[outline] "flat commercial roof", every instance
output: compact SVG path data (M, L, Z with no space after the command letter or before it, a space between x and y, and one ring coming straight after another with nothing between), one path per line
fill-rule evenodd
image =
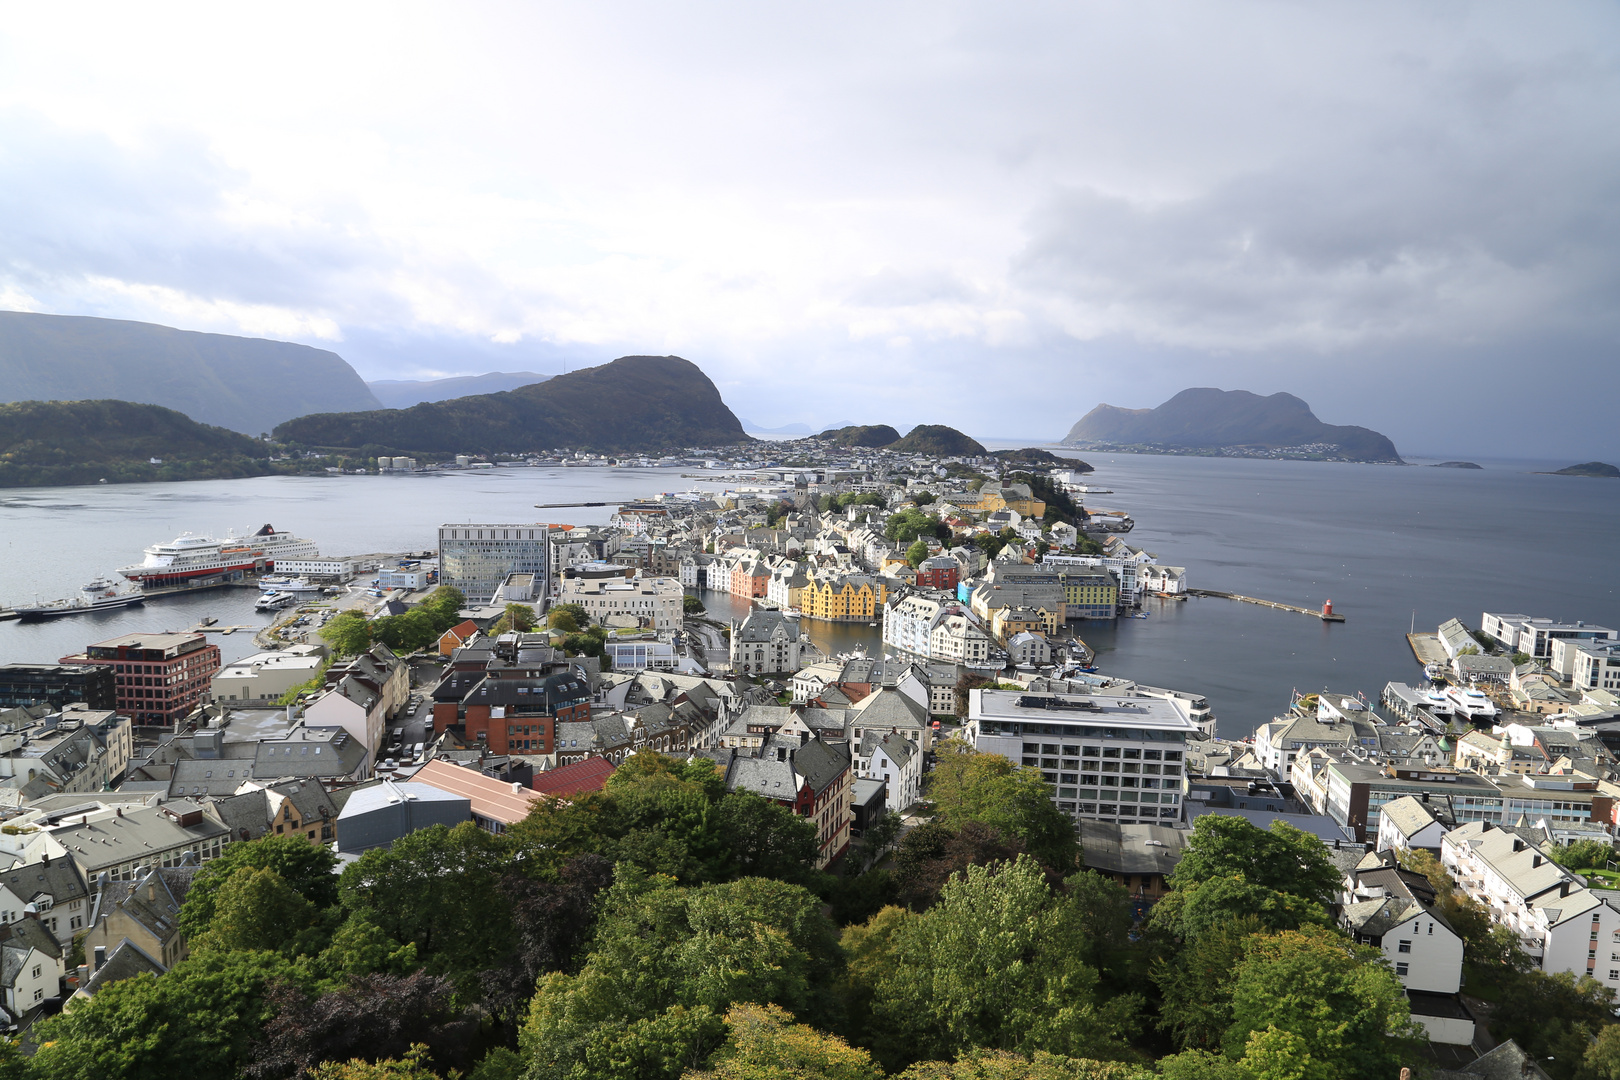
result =
M1040 723L1069 723L1198 733L1200 729L1170 702L1155 698L1123 698L1115 696L979 689L970 692L970 720L1017 721Z

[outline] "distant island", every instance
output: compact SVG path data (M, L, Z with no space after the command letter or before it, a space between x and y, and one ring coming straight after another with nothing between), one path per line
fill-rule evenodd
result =
M0 311L0 402L120 400L174 409L197 421L252 435L267 433L279 423L318 410L367 410L382 406L353 368L335 353L288 342L186 331L154 324L101 318Z
M832 430L824 431L814 437L819 441L831 443L836 446L847 448L879 448L891 446L900 441L901 437L897 429L889 425L854 425Z
M1472 470L1479 470L1484 468L1476 463L1464 461L1446 461L1448 462L1437 463L1431 466L1437 468L1463 469Z
M1186 389L1154 409L1124 409L1102 403L1077 422L1063 441L1063 445L1086 449L1200 455L1387 463L1404 464L1389 438L1366 427L1331 425L1319 421L1305 401L1284 392L1262 397L1247 391L1225 391L1213 388Z
M903 438L889 446L890 450L903 453L923 454L941 457L959 456L966 457L985 456L989 453L982 444L954 428L944 425L917 425Z
M1006 465L1031 467L1045 469L1067 469L1081 474L1093 472L1093 467L1078 458L1062 457L1040 448L1022 448L1024 449L993 451L991 455Z
M1595 461L1570 466L1550 473L1550 475L1603 478L1620 478L1620 469L1611 464Z
M886 449L898 453L925 454L942 457L959 456L963 457L986 456L990 453L983 445L956 429L945 425L917 425L903 437L889 424L853 425L824 431L813 437L819 441L846 448Z
M234 478L266 475L283 470L272 465L269 445L225 428L197 423L179 412L159 406L112 400L32 402L0 403L0 487L45 486Z
M675 356L627 356L603 365L581 369L513 390L419 404L406 409L316 414L294 419L275 427L275 438L297 446L358 452L363 457L392 454L528 453L561 448L594 451L660 451L673 448L733 445L752 441L707 376L694 363Z
M384 408L407 408L416 404L449 400L468 396L506 391L545 381L552 376L529 372L493 372L474 376L465 376L423 381L401 380L372 380L366 384Z

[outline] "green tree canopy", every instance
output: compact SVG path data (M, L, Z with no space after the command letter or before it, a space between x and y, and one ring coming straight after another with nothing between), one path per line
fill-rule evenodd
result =
M707 758L681 760L646 751L629 758L611 776L604 791L562 802L541 801L507 833L528 865L543 873L553 872L575 856L588 853L635 866L644 872L666 875L683 884L713 883L751 875L807 882L819 848L814 826L787 808L749 792L726 793L724 779Z
M1317 837L1277 820L1269 830L1261 830L1244 819L1209 813L1198 818L1170 882L1179 889L1215 878L1241 877L1251 884L1306 899L1324 906L1332 902L1340 886L1340 873L1328 857L1326 847Z
M949 535L949 528L942 525L938 517L918 509L908 508L891 515L884 525L885 536L890 540L899 543L909 543L924 535L938 535L942 529Z
M923 539L917 539L908 548L906 557L908 565L915 569L929 556L929 546Z
M318 631L319 636L327 642L334 654L343 656L356 655L368 649L372 642L372 626L363 613L353 610L340 612Z
M304 931L312 927L318 916L318 910L272 869L241 866L220 885L214 900L214 910L207 932L193 943L194 950L272 950L296 944Z
M220 951L189 957L160 977L144 974L107 984L89 1000L37 1027L38 1050L31 1069L36 1080L172 1080L176 1077L234 1077L251 1057L252 1045L270 1011L266 995L271 983L300 984L306 977L288 959L271 952Z
M368 851L343 871L338 886L342 906L352 912L364 911L391 940L414 945L428 972L450 976L464 996L477 997L475 975L502 962L510 950L513 931L510 904L498 885L510 862L507 842L467 821L452 828L438 825L408 833L387 848Z
M694 595L688 594L683 597L683 613L687 615L701 615L705 613L706 609L702 602Z
M871 1045L889 1068L903 1067L921 1058L947 1059L975 1047L1106 1059L1128 1055L1126 1040L1136 1031L1139 1000L1127 995L1105 1001L1097 994L1098 972L1083 959L1091 945L1076 908L1058 902L1037 863L1022 855L1016 861L991 868L973 866L945 887L937 904L926 912L898 919L883 915L890 930L881 946L891 957L868 957L859 968L851 964L852 981L860 970L877 974L871 993Z
M757 878L690 889L622 867L617 882L602 898L593 951L577 976L554 973L542 978L519 1037L532 1076L581 1078L615 1075L673 1078L708 1055L724 1032L717 1019L735 1003L777 1004L823 1024L837 1015L831 987L838 944L815 896L798 887ZM634 1073L604 1071L627 1055L643 1069ZM625 1044L626 1032L635 1035L633 1047Z
M1297 1075L1332 1080L1361 1080L1366 1077L1397 1075L1402 1065L1411 1063L1423 1038L1422 1028L1412 1022L1403 987L1377 949L1354 945L1338 931L1315 926L1259 936L1251 941L1233 975L1233 1022L1222 1040L1228 1058L1244 1058L1259 1076L1279 1075L1278 1063L1292 1063Z
M724 1017L729 1036L723 1048L715 1054L707 1071L686 1073L686 1080L809 1080L882 1080L883 1073L867 1051L849 1046L844 1040L795 1022L791 1014L777 1006L746 1003L733 1006Z
M1058 810L1051 797L1051 790L1037 770L1020 768L1001 755L981 753L961 740L946 740L936 745L937 759L927 791L939 820L954 827L975 820L1021 842L1028 852L1051 868L1066 872L1076 865L1078 850L1075 828L1070 818Z
M272 870L278 879L317 909L331 906L337 902L338 878L332 873L337 860L330 849L313 844L301 836L273 836L225 845L218 857L204 864L194 876L179 916L180 928L188 939L197 939L210 928L220 891L238 870L244 868Z

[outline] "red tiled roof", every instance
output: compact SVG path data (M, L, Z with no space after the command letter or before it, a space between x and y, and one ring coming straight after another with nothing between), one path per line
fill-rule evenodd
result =
M536 774L532 785L537 792L557 798L565 798L579 793L604 790L607 779L615 772L615 766L609 761L600 757L588 757L582 760L548 772Z
M469 799L474 814L508 825L514 824L526 817L534 802L543 797L516 784L501 782L476 771L441 760L432 760L417 771L410 779Z

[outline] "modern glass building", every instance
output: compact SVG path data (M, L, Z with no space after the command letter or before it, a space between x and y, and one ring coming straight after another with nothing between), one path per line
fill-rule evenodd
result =
M439 531L440 584L457 587L473 605L489 603L511 573L535 574L534 596L547 596L550 557L547 525L539 524L466 524L441 524Z

